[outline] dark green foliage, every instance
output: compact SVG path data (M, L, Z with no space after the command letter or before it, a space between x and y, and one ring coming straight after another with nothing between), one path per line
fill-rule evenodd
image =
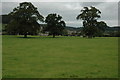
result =
M18 7L13 9L14 10L10 13L9 14L10 17L12 17L11 21L7 26L7 32L10 34L17 34L24 35L24 37L28 37L26 36L29 35L37 34L37 31L39 31L40 27L39 23L37 22L38 20L43 22L43 16L38 13L40 12L38 12L36 7L34 7L34 5L32 3L28 2L22 2L24 3L20 3Z
M53 37L54 39L55 35L61 35L65 27L66 26L64 21L62 20L62 16L55 14L49 14L46 18L45 22L47 23L47 28L46 26L45 31L49 31L50 34L54 36Z
M100 16L101 12L96 8L91 6L90 8L86 7L83 7L85 8L81 10L81 14L80 14L75 18L78 19L82 19L83 21L83 28L84 26L83 31L84 35L88 37L88 38L92 38L93 37L100 31L100 32L103 31L104 31L104 26L105 28L106 24L105 22L97 22L97 19L101 17Z
M103 35L106 37L120 37L120 30L116 31L112 31L108 32L105 34ZM106 36L106 34L107 34L107 35Z
M97 30L96 35L94 36L99 36L99 37L103 36L103 35L105 31L108 26L107 25L104 21L99 21L101 22L97 22L97 28L96 26Z
M9 23L11 18L10 19L10 15L9 17L6 13L5 15L0 15L0 19L2 19L2 21L0 21L1 22L3 23L1 24L8 24Z

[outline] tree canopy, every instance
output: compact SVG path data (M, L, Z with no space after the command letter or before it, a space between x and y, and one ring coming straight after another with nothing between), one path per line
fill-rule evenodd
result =
M84 26L83 31L84 35L90 38L94 37L96 34L97 33L100 31L104 31L104 28L101 28L106 26L106 23L102 21L103 22L98 22L98 20L97 22L98 18L102 17L99 15L101 14L100 10L96 8L91 6L92 7L84 7L81 11L81 13L76 17L77 21L78 19L82 19L83 21L83 28Z
M102 36L108 26L107 25L104 21L99 21L101 22L97 22L97 31L96 36Z
M65 27L66 26L64 21L62 20L62 16L55 14L48 14L48 15L45 20L45 21L47 24L47 26L45 30L48 31L49 31L49 33L53 35L53 39L54 38L56 34L57 35L63 34L62 33Z
M37 30L38 32L40 28L40 26L38 22L39 21L43 22L44 21L44 17L38 13L40 12L37 11L37 9L32 3L28 2L22 2L24 3L20 3L18 7L14 8L12 12L9 13L9 16L12 18L10 22L7 26L7 32L10 34L20 34L25 36L23 37L27 37L28 34L33 35L33 34L37 34Z

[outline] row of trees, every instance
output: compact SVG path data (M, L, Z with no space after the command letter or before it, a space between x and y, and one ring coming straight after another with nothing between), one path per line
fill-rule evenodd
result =
M46 17L45 21L44 21L44 17L38 12L36 7L34 7L34 5L32 3L28 2L22 2L24 3L20 3L20 4L16 9L15 7L11 13L9 13L10 18L11 16L11 20L10 22L7 26L6 29L7 27L7 32L10 34L17 34L24 35L24 37L27 37L27 35L34 35L38 33L41 28L40 27L40 23L39 25L38 21L43 22L46 22L47 24L47 28L46 26L45 30L50 32L53 36L54 37L56 36L54 35L60 34L62 30L63 30L65 26L65 22L63 20L62 22L62 17L60 15L54 14L50 14Z
M35 35L39 32L41 28L40 29L40 24L37 22L43 22L47 23L47 25L44 29L44 31L46 31L50 32L48 33L53 35L54 38L56 34L57 35L63 34L62 33L66 26L65 22L62 20L62 16L55 14L48 14L48 15L45 19L44 21L44 17L37 11L37 9L32 3L28 2L22 2L24 3L20 3L18 7L14 8L13 11L8 14L11 19L9 24L6 27L7 32L10 34L17 34L24 35L24 37L27 37L27 35ZM91 6L90 8L86 7L83 8L85 9L82 9L80 14L78 15L76 19L78 20L81 19L83 20L83 27L84 27L82 32L83 32L86 37L90 38L94 37L96 33L100 33L104 32L105 28L107 27L106 23L102 21L100 22L97 21L98 17L99 19L100 17L101 12L96 8Z

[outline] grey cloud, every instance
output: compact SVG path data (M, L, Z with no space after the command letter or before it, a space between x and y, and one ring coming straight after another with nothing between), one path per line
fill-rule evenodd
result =
M97 5L98 9L100 9L101 13L102 11L101 15L101 19L108 20L117 20L118 18L118 6L117 8L118 4L117 2L107 2L102 4L101 3L98 7Z
M7 14L11 12L14 8L18 6L19 3L17 2L2 2L2 14Z
M83 7L88 6L96 6L101 4L105 2L83 2L79 4Z

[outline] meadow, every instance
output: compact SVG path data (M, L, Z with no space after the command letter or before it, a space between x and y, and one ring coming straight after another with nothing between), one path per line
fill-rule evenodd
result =
M2 38L2 51L3 49L2 55L3 61L2 66L3 64L2 74L3 78L117 78L118 76L118 38L116 37L98 37L91 39L84 38L78 37L56 37L56 38L37 36L29 36L29 38L22 38L21 36L17 36L3 35Z

